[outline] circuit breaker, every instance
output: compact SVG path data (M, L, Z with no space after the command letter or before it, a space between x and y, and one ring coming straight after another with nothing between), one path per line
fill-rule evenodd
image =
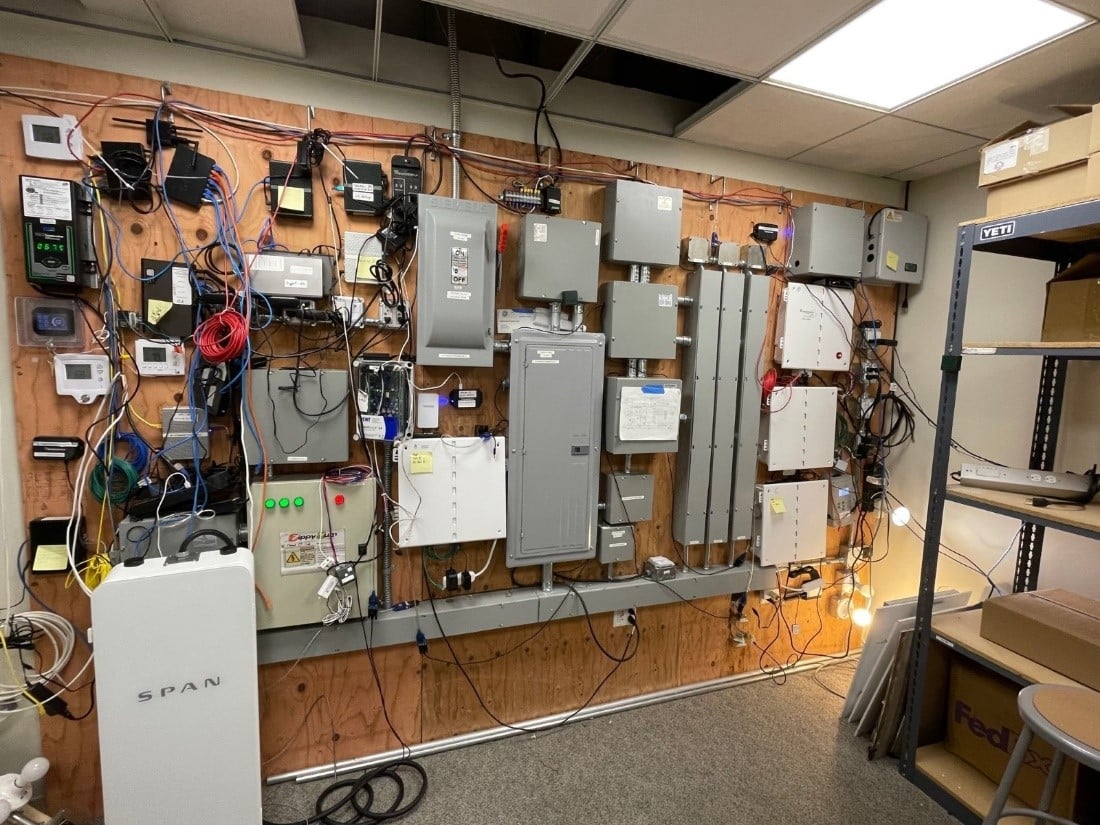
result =
M678 291L674 285L667 284L614 281L603 285L600 292L603 309L604 328L608 338L608 356L613 358L666 360L675 358L677 354L676 338Z
M928 218L921 214L898 209L884 208L875 213L867 222L865 257L863 264L862 280L868 282L918 284L922 282L924 272L928 227Z
M509 408L507 565L511 567L584 559L595 557L603 385L604 335L585 333L558 335L525 329L514 332L511 345Z
M376 588L373 532L377 487L373 478L350 484L321 481L317 476L294 476L251 482L250 489L249 531L254 559L256 583L272 604L269 609L262 600L257 600L257 624L259 630L319 623L329 610L325 600L317 595L331 564L354 561L357 580L364 598Z
M681 379L610 377L606 380L604 434L605 450L612 454L662 453L676 452L680 425L681 395Z
M441 365L453 368L490 367L493 362L493 328L496 275L497 209L495 204L423 195L418 196L418 239L416 355L419 365Z
M395 471L398 479L398 498L401 504L397 517L396 539L401 547L409 547L502 539L506 529L505 488L506 443L503 437L408 438L398 445L398 467Z
M857 209L820 203L813 203L793 210L794 230L791 245L790 262L790 274L796 276L858 279L860 275L865 227L863 212Z
M766 566L823 558L826 553L826 521L828 514L829 482L825 480L763 484L757 486L756 507L755 554L759 565Z
M783 369L798 370L844 371L849 368L851 361L851 339L854 320L855 295L851 290L791 282L784 288L778 311L774 353L774 358Z
M834 461L838 390L834 387L781 387L771 392L767 405L767 413L762 418L759 457L769 471L781 471L830 467Z
M252 423L242 427L242 444L248 464L290 464L346 462L349 457L349 376L345 370L319 370L308 368L257 369L244 378L250 389L249 411Z
M522 298L549 301L562 301L563 293L576 292L576 301L593 304L597 299L597 287L600 259L601 223L530 214L523 218L521 235L518 248L518 263L519 281L517 294Z
M683 203L683 190L628 180L614 180L605 189L603 232L605 259L610 262L660 266L672 266L679 262Z

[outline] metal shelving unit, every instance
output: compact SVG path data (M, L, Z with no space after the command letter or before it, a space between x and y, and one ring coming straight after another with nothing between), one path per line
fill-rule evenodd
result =
M1033 507L1010 495L948 485L953 427L960 370L965 357L1010 356L1041 357L1042 362L1029 467L1052 471L1069 360L1100 358L1100 346L1091 342L1004 342L964 344L962 337L973 254L983 252L1050 261L1059 272L1089 252L1100 251L1100 199L1009 217L961 224L958 231L955 263L944 352L929 495L929 508L923 552L913 653L910 664L902 774L964 822L979 822L974 813L939 785L918 758L920 710L925 700L929 647L935 637L931 621L945 503L949 501L1021 519L1022 527L1014 580L1014 592L1036 590L1045 533L1048 527L1100 540L1100 505L1091 505L1083 511L1052 511Z

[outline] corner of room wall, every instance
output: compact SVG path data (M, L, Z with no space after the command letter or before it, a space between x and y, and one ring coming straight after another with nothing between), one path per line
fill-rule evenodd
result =
M912 183L909 208L930 218L925 282L909 295L909 307L898 314L898 354L921 406L934 419L938 413L940 370L954 268L957 224L985 215L985 196L976 186L977 169L971 166ZM954 438L972 450L1004 464L1027 466L1040 370L1038 358L965 359L957 397ZM1050 264L978 253L973 261L964 330L968 341L1038 340L1042 319L1046 282L1054 270ZM945 512L942 543L969 556L985 572L996 566L991 576L1001 589L1010 592L1016 548L1006 551L1020 526L1018 521L948 502ZM1078 363L1071 368L1056 469L1084 470L1100 457L1100 427L1091 404L1100 374L1095 363ZM917 421L916 441L896 451L888 463L891 491L912 510L915 521L925 524L935 431L925 421ZM1047 530L1039 585L1064 586L1100 598L1100 573L1081 573L1096 568L1087 561L1093 542ZM874 572L876 600L914 595L918 587L923 542L905 528L890 527L890 553ZM990 590L984 578L940 554L938 585L972 590L976 599ZM955 470L965 457L953 451L951 465ZM880 553L885 550L885 535L880 533Z

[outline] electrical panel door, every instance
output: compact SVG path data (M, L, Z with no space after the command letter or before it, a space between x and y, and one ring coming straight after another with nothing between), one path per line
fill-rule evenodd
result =
M774 356L783 369L801 370L843 371L849 368L851 361L851 339L854 322L855 295L851 290L791 282L784 289L778 312Z
M601 432L600 421L603 391L604 335L578 333L563 335L524 330L515 332L511 346L509 421L511 436L509 444L507 565L511 567L590 558L595 556Z
M771 392L768 403L769 413L763 417L760 444L760 460L772 471L824 468L833 464L834 458L838 390L834 387L780 387Z
M823 558L826 553L826 522L829 504L829 480L763 484L757 486L755 555L759 564L766 566Z
M492 329L495 303L496 273L497 210L495 204L420 195L418 199L418 233L419 259L417 275L417 362L422 365L442 365L457 369L469 367L491 367L493 362Z

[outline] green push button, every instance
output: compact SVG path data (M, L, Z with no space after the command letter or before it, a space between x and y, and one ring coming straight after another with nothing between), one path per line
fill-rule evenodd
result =
M268 498L265 502L265 508L271 510L269 509L274 509L276 505L276 501L272 498Z
M278 503L281 508L285 508L289 507L290 503L289 499L284 497L280 499Z
M299 508L304 506L305 501L303 497L299 496L294 498L293 502L294 506Z

